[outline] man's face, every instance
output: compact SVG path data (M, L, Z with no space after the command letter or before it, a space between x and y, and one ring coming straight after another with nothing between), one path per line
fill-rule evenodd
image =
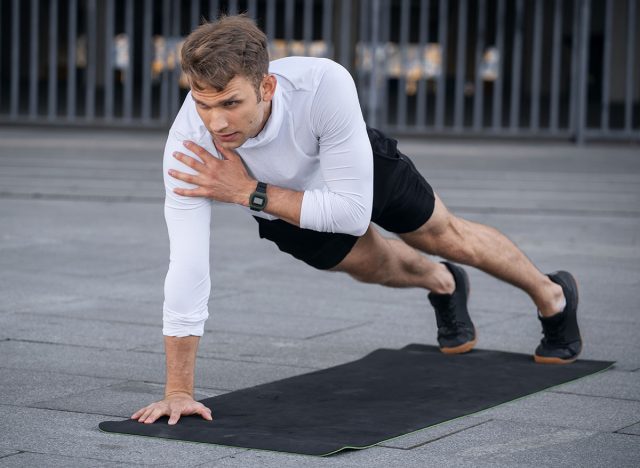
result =
M256 136L263 128L270 114L271 106L271 100L275 91L276 81L272 75L268 75L263 80L260 86L261 99L258 101L255 88L249 80L242 76L235 76L221 92L210 88L199 91L192 88L191 92L198 114L212 136L216 144L226 149L234 149L239 147L248 139Z

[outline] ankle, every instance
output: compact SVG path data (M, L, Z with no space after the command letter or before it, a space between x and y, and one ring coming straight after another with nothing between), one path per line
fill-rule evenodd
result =
M451 295L455 291L456 285L454 276L444 264L440 263L433 276L433 280L430 289L431 293L443 295Z
M561 286L549 280L551 284L547 286L546 291L541 301L536 301L539 313L543 317L547 318L562 312L566 305L566 300Z

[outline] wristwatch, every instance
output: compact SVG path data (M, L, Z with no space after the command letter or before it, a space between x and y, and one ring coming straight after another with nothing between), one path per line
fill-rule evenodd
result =
M267 184L263 182L258 182L255 191L250 195L249 200L249 206L251 210L256 211L261 211L265 209L268 202L268 198L266 192L267 188Z

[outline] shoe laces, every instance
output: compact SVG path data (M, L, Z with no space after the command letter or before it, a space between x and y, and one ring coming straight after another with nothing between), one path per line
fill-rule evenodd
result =
M566 320L561 320L556 323L544 323L543 321L542 328L543 326L542 332L545 341L552 344L561 344L564 342L564 338L566 325Z
M456 304L454 296L450 296L446 309L440 312L440 317L443 323L443 327L440 327L440 332L444 335L456 335L460 327L465 325L464 323L456 320L456 313L455 315Z

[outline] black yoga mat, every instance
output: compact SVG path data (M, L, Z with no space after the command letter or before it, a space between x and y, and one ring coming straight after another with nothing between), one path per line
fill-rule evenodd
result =
M436 346L410 345L400 350L379 349L359 360L330 368L249 388L202 400L213 411L214 421L206 421L198 416L183 417L177 425L169 426L166 417L148 425L133 420L101 422L99 428L104 431L312 455L328 455L344 449L366 448L386 440L495 406L608 368L612 362L579 360L570 365L543 365L534 363L531 355L483 350L476 350L463 355L443 355Z

